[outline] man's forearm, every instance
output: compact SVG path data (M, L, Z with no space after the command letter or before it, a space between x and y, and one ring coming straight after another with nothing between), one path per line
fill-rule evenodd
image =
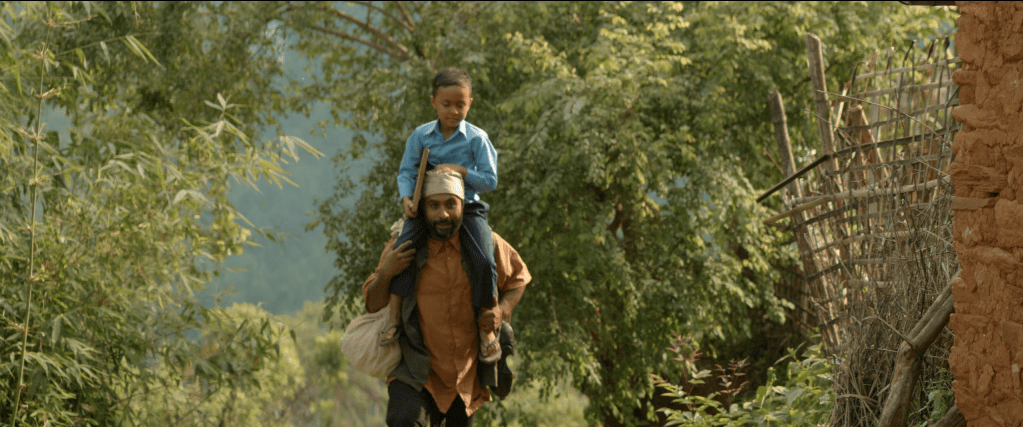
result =
M499 304L503 314L503 320L508 321L510 320L511 312L520 301L526 287L520 287L505 292L500 296Z
M388 305L390 301L390 294L389 290L391 278L386 276L378 275L374 279L367 290L366 298L367 298L366 304L370 312L376 312Z

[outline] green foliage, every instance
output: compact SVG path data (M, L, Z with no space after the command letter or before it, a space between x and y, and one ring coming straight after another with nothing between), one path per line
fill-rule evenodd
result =
M955 376L951 371L946 368L940 368L935 375L929 376L924 376L923 392L926 396L926 401L918 411L911 415L910 423L917 427L923 427L933 423L937 420L941 419L955 403L955 393L951 383L955 380ZM917 421L914 424L914 417Z
M386 388L380 379L370 377L350 366L341 352L340 341L344 326L336 318L326 323L319 322L324 304L307 302L304 307L292 316L278 316L294 332L300 360L305 374L302 387L297 392L295 401L290 404L291 420L296 425L309 425L341 427L383 426L387 400Z
M273 115L287 107L285 92L273 80L281 74L261 22L225 18L260 5L181 3L7 3L0 19L0 153L0 355L0 423L7 425L122 425L138 423L150 415L137 405L157 390L193 377L204 394L254 387L261 382L259 363L277 361L279 340L264 322L240 325L234 335L226 335L219 353L204 356L199 343L188 337L196 331L230 327L241 313L204 308L194 298L212 276L202 260L216 262L245 249L253 232L265 233L247 223L227 198L231 180L251 185L262 178L280 185L289 180L279 165L297 157L298 148L320 155L296 137L254 140L255 126L275 124ZM66 134L46 129L43 117L64 115L71 124Z
M328 286L326 317L340 310L345 319L361 310L359 284L375 268L389 225L398 215L395 176L408 132L434 117L428 105L430 76L441 66L465 67L473 77L473 107L467 119L489 132L499 153L499 186L482 197L491 204L490 226L518 249L534 276L514 320L523 350L522 373L549 386L568 379L590 399L586 417L591 424L634 425L656 416L651 374L671 375L679 369L659 353L670 342L663 330L685 330L716 354L717 343L751 337L764 320L782 322L787 304L774 296L773 286L781 276L775 267L793 262L794 254L781 233L760 223L767 211L752 201L759 191L782 178L768 156L776 151L765 96L778 89L785 96L793 142L800 160L812 156L816 130L805 60L804 33L812 30L824 40L832 87L875 49L915 37L908 29L937 28L942 11L876 3L415 3L334 9L320 4L293 3L274 16L302 38L295 48L320 61L322 75L305 93L332 100L339 123L366 134L353 137L353 151L334 158L342 170L369 148L379 157L375 167L358 183L341 176L334 197L323 202L312 227L322 225L341 272ZM362 193L355 209L342 206L341 199Z
M583 412L587 404L585 396L569 386L567 382L558 383L553 389L546 389L538 382L523 384L517 382L511 394L504 400L485 405L476 413L475 424L483 426L530 427L579 427L587 425Z
M797 163L806 163L816 157L819 146L805 43L806 33L816 34L822 41L828 90L840 93L857 68L861 71L874 54L895 45L929 41L952 35L948 23L954 23L955 15L946 8L917 8L875 2L688 2L685 16L691 27L682 36L692 62L683 83L691 100L682 104L688 110L697 113L681 115L700 135L698 139L712 144L707 147L711 155L740 154L744 175L758 188L767 188L784 178L775 162L777 150L766 99L768 93L777 89L783 97L791 142Z
M267 426L293 426L290 410L305 377L294 342L288 337L283 326L262 309L250 304L238 304L224 310L220 317L205 325L201 333L202 348L188 367L183 382L178 371L157 365L155 370L162 386L151 390L131 402L140 424L154 426L170 425Z
M789 349L789 354L777 362L776 367L769 370L767 383L759 388L747 401L735 403L722 402L722 394L716 392L705 395L691 394L693 386L704 384L706 379L714 377L709 369L697 370L698 347L689 342L689 350L676 359L686 366L687 377L683 380L689 387L669 382L659 376L654 376L656 385L665 390L664 396L672 399L673 407L659 409L666 418L667 425L706 426L733 426L737 425L786 426L827 425L835 397L831 372L834 367L823 354L819 345L809 347L797 356L798 349ZM725 393L731 390L730 375L726 373L718 377L725 383Z

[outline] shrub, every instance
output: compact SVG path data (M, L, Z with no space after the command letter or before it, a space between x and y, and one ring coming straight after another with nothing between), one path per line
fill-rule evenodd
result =
M707 379L715 376L709 369L696 370L696 365L699 355L699 348L690 341L673 349L680 355L674 359L680 361L686 374L682 385L669 382L658 376L654 376L655 385L667 391L663 395L672 399L674 407L658 409L667 419L667 425L707 426L744 425L773 426L800 425L826 425L834 399L832 364L823 354L819 344L808 347L799 355L799 349L788 349L789 354L778 361L775 366L769 369L767 383L757 389L756 393L746 401L726 405L721 401L729 402L743 385L733 386L740 375L736 368L724 369L718 367L718 378L723 387L723 391L710 393L705 396L690 394L696 385L704 384ZM692 348L686 351L678 351L679 348Z

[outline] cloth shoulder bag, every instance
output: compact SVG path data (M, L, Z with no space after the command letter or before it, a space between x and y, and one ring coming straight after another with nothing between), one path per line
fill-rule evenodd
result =
M356 318L349 323L341 340L342 351L353 367L374 377L382 378L388 376L400 362L402 357L401 351L397 342L384 346L379 346L379 334L388 321L390 308L386 306L375 313L365 314Z

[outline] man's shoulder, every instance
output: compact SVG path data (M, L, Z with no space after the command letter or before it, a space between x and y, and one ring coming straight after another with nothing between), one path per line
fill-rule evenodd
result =
M517 251L504 239L500 235L493 231L492 232L492 240L494 244L494 250L495 254L500 253L506 253L504 254L515 253L517 256Z

